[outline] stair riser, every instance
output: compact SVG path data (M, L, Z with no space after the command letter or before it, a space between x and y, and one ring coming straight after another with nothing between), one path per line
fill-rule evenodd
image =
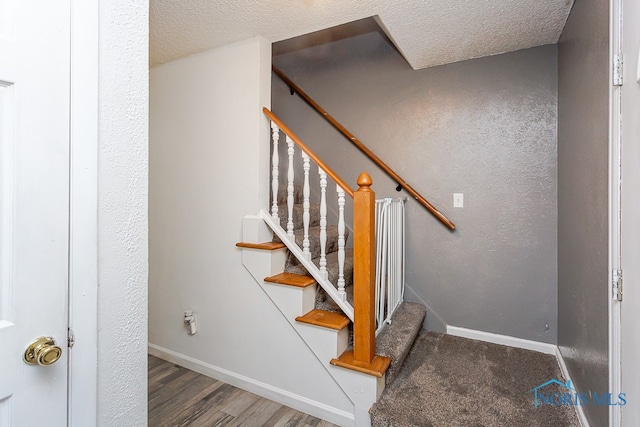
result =
M276 304L285 317L294 319L308 312L314 308L316 296L316 286L310 286L302 288L292 286L269 283L265 283L263 287L269 296Z
M278 274L283 271L283 266L288 255L288 250L285 248L277 250L269 251L254 249L242 249L242 259L244 265L251 265L256 268L249 270L255 280L261 282L266 277Z
M330 360L338 356L347 349L348 339L348 329L346 328L339 331L301 323L298 323L295 327L303 338L311 348L314 353L322 360Z

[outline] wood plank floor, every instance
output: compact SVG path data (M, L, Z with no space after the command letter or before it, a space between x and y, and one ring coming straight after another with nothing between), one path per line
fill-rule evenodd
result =
M149 378L148 391L149 427L170 426L233 426L256 427L262 426L295 427L313 426L318 427L332 427L332 424L224 383L173 364L153 356L148 357L148 374Z

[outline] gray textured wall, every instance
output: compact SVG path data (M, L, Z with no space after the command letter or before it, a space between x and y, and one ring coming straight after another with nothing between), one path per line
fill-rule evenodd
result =
M558 163L558 343L572 378L580 392L595 391L601 393L608 390L608 200L609 50L609 2L605 0L585 0L576 2L567 23L559 44ZM604 407L584 407L592 426L608 425L608 409Z
M430 309L427 326L436 329L446 324L555 344L557 335L557 202L556 183L557 47L549 46L416 71L376 32L275 57L276 64L456 224L458 231L451 233L414 200L408 202L407 284L410 298L424 300ZM348 182L353 184L362 169L371 172L378 196L398 196L395 184L337 133L297 97L291 97L285 85L273 77L273 110ZM453 192L464 192L465 208L452 208Z

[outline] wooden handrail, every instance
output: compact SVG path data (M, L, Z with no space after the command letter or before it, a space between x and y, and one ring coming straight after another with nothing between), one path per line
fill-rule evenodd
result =
M357 138L351 133L298 86L281 71L274 66L272 68L275 74L279 77L294 91L323 117L335 128L378 166L382 169L414 198L440 221L451 230L455 230L456 225L446 217L386 164Z
M264 106L263 111L267 117L277 125L284 133L290 137L293 142L297 145L320 167L352 198L354 197L354 190L343 180L305 144L272 112Z

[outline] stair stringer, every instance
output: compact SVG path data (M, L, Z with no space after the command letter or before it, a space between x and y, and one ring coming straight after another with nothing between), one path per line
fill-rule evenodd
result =
M359 427L370 427L371 423L369 410L384 390L385 380L384 375L380 378L329 364L331 359L336 358L347 348L348 337L347 328L339 331L298 322L295 318L312 310L315 302L315 285L302 288L265 282L264 278L283 272L286 255L286 248L271 251L243 248L242 253L243 264L276 306L304 343L312 352L324 368L327 373L344 393L353 405L353 412L350 416L352 423L340 423L341 425ZM256 220L266 226L265 221L258 216L246 216L243 221L243 240L247 243L260 243L252 239L251 230L260 230L260 225L255 225Z

